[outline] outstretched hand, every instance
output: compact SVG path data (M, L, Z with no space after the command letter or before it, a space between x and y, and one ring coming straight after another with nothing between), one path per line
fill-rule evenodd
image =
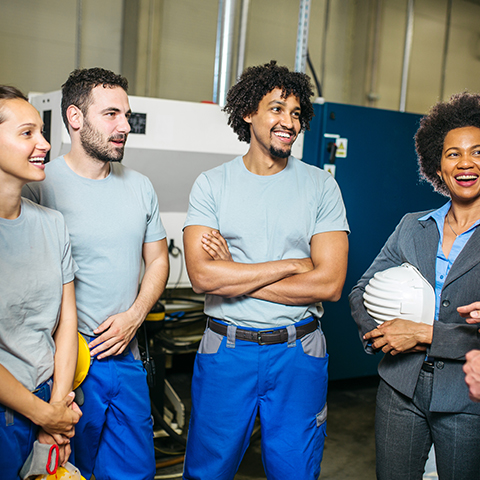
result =
M231 254L229 250L227 242L219 232L213 229L210 233L204 233L201 240L203 249L215 260L233 261Z
M461 317L465 318L467 323L473 324L476 323L480 323L480 302L475 302L468 305L459 307L457 309Z

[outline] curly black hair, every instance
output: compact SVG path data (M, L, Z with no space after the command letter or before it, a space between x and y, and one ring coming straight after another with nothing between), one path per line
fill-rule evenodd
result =
M62 86L62 97L61 108L63 121L68 131L69 124L66 113L69 106L74 105L80 109L85 116L91 103L91 90L100 84L105 88L121 87L128 93L128 80L124 77L106 69L95 67L96 68L74 70L69 76L67 80Z
M4 85L0 85L0 124L4 122L6 119L5 115L2 111L1 104L2 106L3 101L8 100L12 100L19 99L24 100L28 102L28 98L19 90L16 87Z
M276 61L272 61L261 66L248 67L242 74L238 82L228 90L224 111L229 114L228 123L237 134L240 141L250 142L251 138L250 125L243 120L245 116L256 113L260 102L264 96L276 88L281 89L283 93L282 97L286 98L293 94L299 99L301 111L300 116L301 130L308 130L310 122L314 114L313 108L310 98L313 94L313 87L308 76L303 73L289 71L286 66L278 66Z
M439 102L432 107L429 113L421 119L419 128L415 135L415 144L418 157L419 170L422 177L432 184L434 190L446 196L450 196L448 189L436 172L440 170L444 141L446 136L450 130L471 126L480 128L480 95L465 92L453 95L448 102Z

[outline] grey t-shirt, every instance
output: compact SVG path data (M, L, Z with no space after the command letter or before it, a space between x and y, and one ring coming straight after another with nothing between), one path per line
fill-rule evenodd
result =
M149 178L118 163L111 163L111 172L105 179L93 180L79 176L69 168L62 156L45 165L46 179L42 182L31 183L25 186L23 194L37 203L58 210L63 214L69 230L72 246L72 255L79 268L75 278L75 283L79 330L82 334L93 335L93 330L112 315L128 310L136 299L141 268L143 244L160 240L167 235L160 219L157 197Z
M35 204L26 199L22 199L20 216L14 220L0 219L0 363L28 389L32 391L40 384L50 378L53 373L55 346L52 336L58 323L62 297L63 284L73 281L76 267L72 259L69 237L63 217L60 213Z
M323 170L304 163L293 157L289 157L287 166L277 174L266 176L255 175L246 168L241 156L232 161L203 173L197 178L190 195L190 202L185 226L200 225L218 230L227 241L233 260L242 263L258 263L285 259L310 257L310 243L313 235L333 231L349 231L345 210L339 187L332 176ZM205 313L213 317L223 319L240 326L259 328L282 326L297 322L311 315L320 315L315 305L294 306L275 303L244 296L233 298L226 298L214 295L206 295Z

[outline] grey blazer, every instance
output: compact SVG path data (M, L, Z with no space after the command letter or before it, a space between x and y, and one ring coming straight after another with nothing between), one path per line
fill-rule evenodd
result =
M480 347L479 325L470 325L456 312L456 307L480 300L480 228L477 228L453 264L442 289L439 319L434 323L433 340L428 355L435 358L434 382L430 410L437 412L468 413L480 415L480 406L469 399L462 368L465 360L465 355L469 350ZM439 235L435 220L419 221L428 211L405 215L372 264L353 289L349 297L353 317L358 326L360 337L367 353L375 353L362 336L378 326L373 318L368 315L363 303L363 295L365 287L376 272L407 262L417 267L431 285L435 286L435 266ZM380 363L378 369L380 377L393 388L412 399L425 354L421 352L395 355L386 354Z

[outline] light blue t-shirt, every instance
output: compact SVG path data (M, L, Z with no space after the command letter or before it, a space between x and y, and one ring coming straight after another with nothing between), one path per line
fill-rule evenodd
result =
M11 220L0 218L0 363L24 386L31 391L53 375L55 346L52 336L58 324L64 284L73 281L76 266L72 260L70 242L64 219L60 213L35 204L27 199L22 199L21 212L18 218Z
M310 242L313 235L333 231L348 231L345 209L338 185L330 174L318 168L304 163L293 157L289 157L286 168L274 175L262 176L251 173L245 166L241 156L232 161L201 174L197 179L192 189L185 227L191 225L203 225L218 230L227 241L233 260L242 263L257 263L310 256ZM321 316L314 304L303 306L290 306L247 297L226 298L207 294L205 302L205 314L241 326L256 328L283 326L297 322L311 315Z
M24 194L36 202L62 212L69 229L73 256L79 268L76 274L75 282L79 327L81 333L88 335L110 316L125 311L131 307L137 296L141 269L143 244L164 239L166 234L160 219L157 197L149 178L118 163L111 163L110 175L103 179L93 180L79 176L69 168L62 156L45 165L46 179L42 182L27 184Z

